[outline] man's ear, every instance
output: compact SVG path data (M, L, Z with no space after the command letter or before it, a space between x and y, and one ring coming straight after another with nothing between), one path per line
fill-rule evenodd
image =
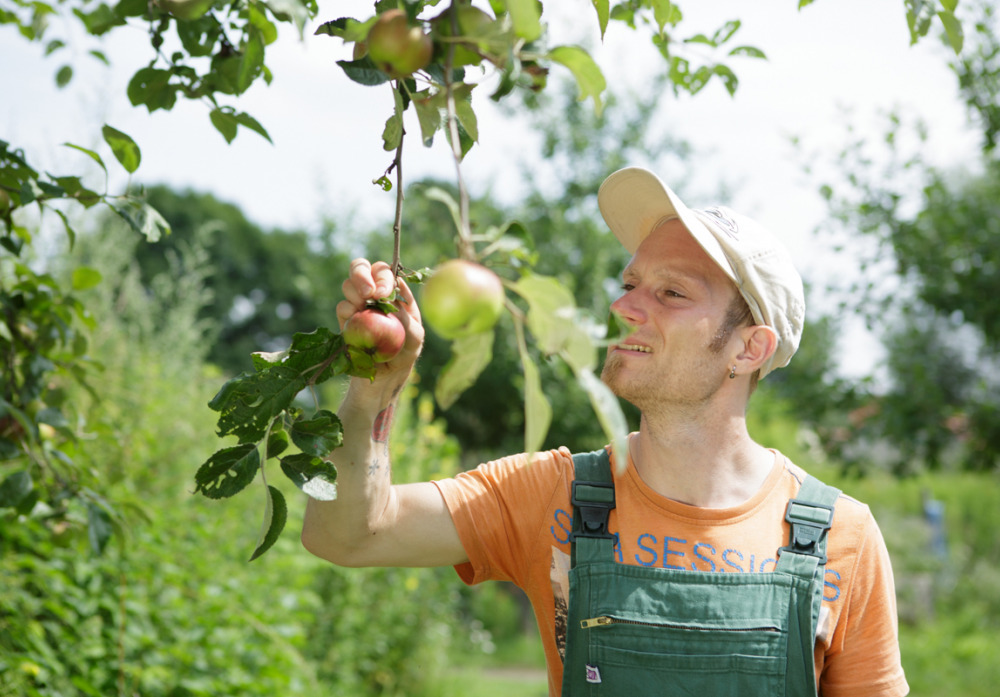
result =
M775 353L779 339L774 329L765 325L755 325L744 328L741 333L743 340L743 350L735 357L742 365L741 373L751 373L759 369Z

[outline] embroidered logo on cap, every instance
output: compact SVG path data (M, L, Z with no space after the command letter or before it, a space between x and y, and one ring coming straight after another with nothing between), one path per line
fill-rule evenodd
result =
M739 227L735 220L724 210L718 207L713 207L700 211L713 219L720 228L730 237L735 240L738 240Z
M586 665L586 681L589 683L602 683L600 672L598 667L589 665Z

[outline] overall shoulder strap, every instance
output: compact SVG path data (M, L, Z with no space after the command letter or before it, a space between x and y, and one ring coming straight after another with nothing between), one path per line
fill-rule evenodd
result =
M806 555L816 557L820 566L826 564L826 533L832 526L836 501L842 492L808 474L802 484L797 496L788 502L785 518L791 525L789 545L779 548L779 558L787 553Z
M610 512L615 506L615 492L608 451L604 448L592 452L573 454L575 475L571 491L571 503L573 507L573 518L571 540L571 565L576 566L578 560L583 562L605 560L613 557L613 543L606 542L614 539L607 529Z
M825 575L827 533L832 527L836 502L841 492L807 474L796 497L788 501L785 518L791 525L789 544L780 548L776 571L790 574L809 582L810 591L801 596L802 605L796 604L795 616L797 620L790 623L789 644L800 647L801 662L790 661L786 675L788 685L808 685L805 692L787 692L787 694L816 694L813 655L823 598Z

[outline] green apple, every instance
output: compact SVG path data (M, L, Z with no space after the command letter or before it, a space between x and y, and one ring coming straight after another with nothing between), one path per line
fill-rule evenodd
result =
M198 19L207 13L209 9L213 6L215 0L156 0L159 7L179 20L186 21L190 21Z
M477 51L477 40L490 33L494 18L484 11L470 5L461 5L457 9L458 36L469 40L465 41L450 40L455 35L452 29L451 10L447 9L436 17L431 20L432 30L432 35L439 40L439 49L442 59L450 44L455 44L453 59L453 66L474 65L480 63L482 58Z
M429 64L433 51L433 41L419 26L411 26L405 11L394 9L380 14L370 29L366 39L369 56L378 68L394 78L406 77Z
M421 294L421 310L423 319L437 333L445 339L455 339L485 331L493 327L498 320L503 309L505 297L503 286L499 278L494 272L479 264L460 259L446 261L437 267L429 280L425 282Z

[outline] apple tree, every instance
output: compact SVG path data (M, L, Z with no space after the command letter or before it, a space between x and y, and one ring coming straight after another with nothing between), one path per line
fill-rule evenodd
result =
M454 158L457 197L435 188L425 194L447 205L454 223L455 255L504 290L488 296L489 320L498 303L513 319L524 378L525 450L537 450L551 422L551 409L538 379L538 358L560 358L587 395L609 440L619 448L626 426L616 399L594 374L600 343L607 339L607 323L584 316L563 283L532 271L531 233L515 222L481 228L472 226L461 162L480 137L476 106L483 98L498 102L545 90L551 72L571 76L581 98L601 110L609 78L584 47L555 40L556 4L527 0L377 0L368 16L339 17L313 0L0 0L0 21L30 41L44 42L46 53L57 59L67 47L66 39L49 31L53 17L78 24L95 43L88 56L106 62L99 39L122 28L140 27L149 37L148 61L138 67L127 87L127 99L139 109L170 111L181 98L204 103L210 123L228 143L244 130L269 139L265 126L237 106L250 85L275 79L267 64L268 49L284 32L342 42L351 53L337 64L355 88L390 89L393 105L380 132L387 164L376 184L397 192L392 263L398 275L418 284L434 272L404 266L403 168L405 148L443 141ZM68 482L69 497L85 492L61 471L74 465L59 443L72 438L50 378L57 373L86 381L90 360L86 348L87 312L72 292L100 282L99 275L83 267L73 274L73 288L64 288L28 263L34 239L22 213L29 207L51 212L63 222L70 244L76 236L64 205L107 206L150 241L170 232L164 220L136 190L113 192L85 185L82 175L41 173L17 145L0 141L0 303L0 339L5 381L0 403L0 456L15 464L0 484L0 507L29 510L40 496L36 482ZM282 472L313 497L335 497L335 470L323 457L343 441L337 416L323 409L307 411L295 400L299 394L336 375L371 376L381 352L369 333L343 334L322 327L313 332L296 334L285 351L253 354L252 369L225 383L210 404L218 413L218 435L238 441L214 453L196 473L197 491L211 498L226 498L242 491L275 459ZM739 62L765 58L761 49L739 43L740 20L734 18L708 31L688 31L680 4L666 0L592 0L592 35L602 39L611 31L631 31L649 40L674 91L694 94L716 81L732 94L737 88ZM493 327L477 313L476 330L455 334L451 360L437 384L438 402L451 404L489 361ZM913 41L940 23L956 51L963 41L954 0L903 0ZM141 165L140 145L110 124L103 126L103 144L130 175ZM253 557L265 552L280 534L287 509L278 489L266 485L265 528ZM106 541L107 505L95 499L90 529ZM107 152L67 143L106 173ZM56 74L57 83L68 84L78 66L67 61ZM42 443L45 425L58 436L47 445Z

